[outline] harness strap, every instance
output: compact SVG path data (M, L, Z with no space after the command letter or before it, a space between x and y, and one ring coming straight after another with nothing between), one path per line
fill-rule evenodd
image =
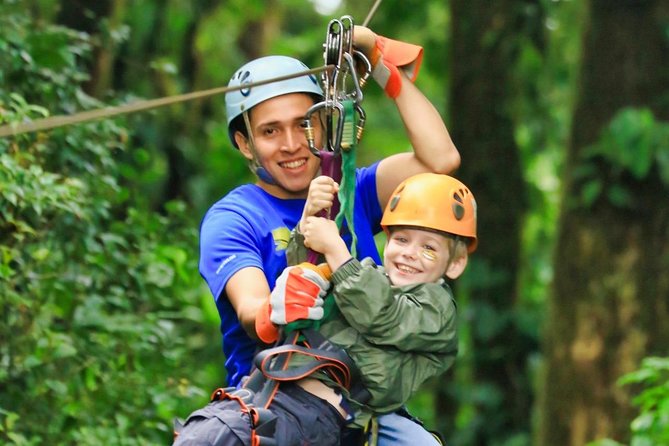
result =
M351 250L352 255L356 256L357 238L355 232L353 217L356 178L355 173L356 163L355 150L361 131L359 124L363 119L358 120L357 113L364 113L360 108L356 108L354 101L350 99L341 100L342 123L340 147L333 151L323 150L317 151L321 161L321 173L330 177L340 185L339 193L335 197L332 205L329 211L320 211L317 216L334 219L340 229L345 218L352 237ZM307 257L307 261L314 264L319 263L319 254L309 248Z
M256 356L256 365L268 379L279 381L292 381L299 380L308 376L319 370L327 371L330 375L341 387L349 388L351 383L351 378L349 367L344 358L338 358L330 352L312 348L296 345L284 345L263 351L261 355ZM279 358L294 354L298 354L312 358L302 365L284 370L279 370L274 367L273 360Z
M371 395L364 385L362 379L362 375L355 363L345 350L339 346L333 343L316 330L312 329L305 329L301 331L310 346L326 351L344 355L350 377L350 386L343 388L348 394L349 399L360 404L366 403L371 399Z
M254 392L253 404L257 407L268 408L278 389L279 382L267 378L258 368L254 368L248 380L244 383L243 388ZM288 334L282 345L294 345L298 340L299 336L299 332L295 331ZM290 355L286 355L279 358L276 367L280 370L286 369L289 365Z
M371 396L362 383L360 373L354 362L344 349L332 343L315 330L305 329L301 331L305 345L286 344L264 350L258 353L254 359L255 366L268 380L278 382L299 380L319 371L325 372L332 381L347 393L349 398L361 404L367 402ZM300 355L307 360L299 366L285 367L292 355Z
M277 418L268 408L278 389L279 381L267 379L259 369L254 369L250 375L239 388L234 387L218 388L211 395L211 402L227 399L236 401L240 406L241 412L249 415L251 428L251 446L277 446L277 442L274 438ZM276 366L280 369L287 367L290 355L286 355L277 359ZM295 343L299 336L298 331L290 334L285 339L285 343ZM175 438L178 434L179 428L175 423Z
M277 418L269 409L252 407L248 410L251 416L253 429L252 432L252 443L257 439L257 446L276 446L277 444L275 437ZM256 442L251 444L255 446Z

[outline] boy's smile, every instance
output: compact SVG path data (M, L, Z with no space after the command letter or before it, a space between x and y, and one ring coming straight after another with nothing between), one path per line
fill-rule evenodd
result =
M444 275L449 262L449 241L447 237L434 232L411 228L395 228L390 231L384 253L384 267L393 285L399 286L417 283L435 282Z

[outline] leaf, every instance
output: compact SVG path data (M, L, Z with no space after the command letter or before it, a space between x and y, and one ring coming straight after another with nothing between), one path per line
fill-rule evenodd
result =
M170 286L173 282L174 278L174 269L164 263L157 262L149 265L146 272L146 281L155 285L161 288L165 288Z
M50 250L48 248L42 247L33 252L31 255L32 258L38 261L42 261L46 259L49 255L50 254Z
M633 420L630 426L633 431L644 431L650 428L653 424L654 419L652 415L648 413L643 413Z

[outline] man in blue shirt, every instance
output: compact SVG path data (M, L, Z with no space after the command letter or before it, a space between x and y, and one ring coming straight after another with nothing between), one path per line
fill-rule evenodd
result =
M200 271L214 296L221 321L221 330L229 384L235 386L249 373L259 340L271 342L272 325L268 321L269 297L277 278L286 266L285 250L290 231L297 225L304 211L313 216L321 209L303 210L310 183L320 172L320 159L309 150L304 130L304 119L309 108L323 97L321 89L313 76L303 76L230 92L225 96L230 139L246 159L258 178L255 184L242 185L230 192L209 209L200 226ZM406 128L413 151L390 156L367 167L356 169L354 218L358 258L371 257L380 262L373 236L382 230L379 223L384 208L396 186L406 178L422 172L451 173L459 166L460 157L437 110L412 82L417 73L422 55L422 48L378 36L367 28L355 27L354 44L368 56L373 65L373 76L394 101ZM306 71L307 67L295 59L283 56L268 56L247 63L234 74L229 85L237 86ZM413 443L425 444L435 443L429 433L410 420L395 414L379 417L381 437L385 427L406 433ZM318 290L306 304L289 306L283 309L289 321L309 316L318 302ZM321 128L314 115L314 124L319 142Z

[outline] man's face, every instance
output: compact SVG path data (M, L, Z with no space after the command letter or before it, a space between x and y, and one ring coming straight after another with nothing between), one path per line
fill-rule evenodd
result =
M309 95L301 93L292 93L273 98L254 106L249 115L251 128L259 162L277 183L272 185L259 180L259 185L268 192L280 198L305 198L311 181L316 175L320 166L320 160L309 149L305 134L303 121L307 111L315 103ZM246 139L237 137L240 150L247 159L253 158ZM315 113L313 123L316 133L316 141L320 141L321 130Z
M384 252L384 267L392 284L398 286L419 283L435 282L443 276L449 263L449 246L447 238L434 232L408 228L397 228L390 232Z

